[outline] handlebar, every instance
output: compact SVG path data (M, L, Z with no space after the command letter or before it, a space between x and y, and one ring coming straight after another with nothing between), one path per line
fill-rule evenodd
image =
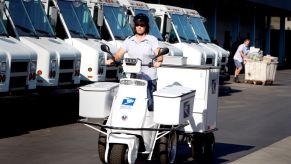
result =
M152 60L152 62L151 62L147 64L143 64L140 66L148 66L149 68L153 67L153 62L156 59L160 56L167 54L169 51L169 49L167 48L160 48L158 55L155 56ZM111 52L109 46L108 46L104 44L102 45L100 46L102 47L100 47L102 51L107 52L110 56L110 57L113 61L116 66L119 66L121 62L119 62L117 63L114 56Z
M143 64L140 66L148 66L149 68L154 67L153 62L151 62L147 64Z

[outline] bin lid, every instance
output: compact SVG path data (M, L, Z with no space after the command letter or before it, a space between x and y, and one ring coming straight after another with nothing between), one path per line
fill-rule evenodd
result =
M154 96L167 97L175 98L176 97L181 97L185 95L190 94L194 92L195 92L195 90L185 87L178 85L170 85L168 86L167 86L159 90L154 92L153 94Z
M108 91L116 87L118 87L119 83L115 82L97 82L90 84L80 87L79 88L86 91Z

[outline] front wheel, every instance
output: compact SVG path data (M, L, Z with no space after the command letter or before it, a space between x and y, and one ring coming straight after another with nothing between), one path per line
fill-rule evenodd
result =
M99 158L102 163L105 163L105 153L107 141L107 136L102 133L99 133L98 146L98 152Z
M112 144L110 149L109 156L109 162L107 163L112 164L128 164L128 146L123 144Z
M160 163L163 164L174 163L176 158L177 150L177 135L174 131L173 133L168 134L164 136L159 139L159 147Z
M194 134L193 138L192 136L191 144L192 154L192 159L193 157L196 161L200 161L202 159L203 151L203 141L202 137L203 138L201 134Z
M104 133L99 133L98 144L98 152L99 158L102 163L105 163L105 154L107 142L107 135L103 134ZM108 131L104 128L101 128L101 132L102 131L106 133ZM105 125L107 121L108 120L104 120L103 125Z

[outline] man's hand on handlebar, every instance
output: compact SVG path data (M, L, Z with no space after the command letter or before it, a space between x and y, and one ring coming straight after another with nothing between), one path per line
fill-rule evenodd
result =
M162 63L163 62L157 61L153 63L153 66L156 68L160 67Z

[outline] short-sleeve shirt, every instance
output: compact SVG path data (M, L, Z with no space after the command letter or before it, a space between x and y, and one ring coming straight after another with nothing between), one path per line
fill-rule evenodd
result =
M246 56L249 52L249 48L245 46L243 50L243 52Z
M243 62L243 59L240 53L242 50L243 52L246 47L245 44L240 44L233 58L235 60L240 61L238 62Z
M159 47L157 38L151 35L146 35L142 41L137 41L135 34L134 36L127 38L123 43L121 47L122 48L127 52L129 57L136 58L138 58L142 60L142 64L146 64L150 63L155 56L155 50ZM157 79L157 72L156 68L152 67L150 68L147 66L142 66L141 74L138 75L138 78L146 80L153 80Z

